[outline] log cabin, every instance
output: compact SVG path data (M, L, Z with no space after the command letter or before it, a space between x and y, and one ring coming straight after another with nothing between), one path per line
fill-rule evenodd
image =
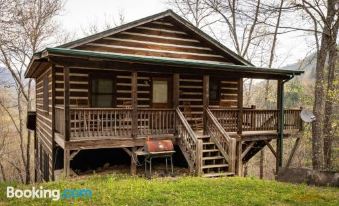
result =
M255 66L223 45L170 10L163 12L74 41L52 48L47 48L33 55L28 69L25 74L26 78L33 78L36 83L36 122L34 143L35 167L35 176L37 181L47 181L54 180L56 167L61 167L64 175L69 176L72 171L71 162L80 151L110 148L122 148L129 156L131 173L135 174L137 165L135 159L148 137L159 140L172 140L182 153L191 173L208 177L235 175L241 176L243 172L243 165L265 146L270 148L277 160L277 168L282 167L283 139L303 129L299 115L300 109L286 109L283 105L284 83L296 76L302 74L302 71L261 68ZM243 78L251 78L277 80L277 108L269 110L243 107ZM270 143L273 139L277 139L277 148L273 147Z

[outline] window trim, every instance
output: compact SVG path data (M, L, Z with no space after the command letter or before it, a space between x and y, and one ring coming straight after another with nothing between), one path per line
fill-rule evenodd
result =
M172 83L172 79L168 77L160 77L156 76L158 77L153 77L151 78L150 87L150 95L151 93L150 100L150 106L153 108L171 108L172 106L172 89L173 91ZM153 103L153 81L167 81L167 103Z
M116 76L111 74L103 73L97 74L99 73L93 73L89 74L89 89L88 87L89 95L88 97L89 101L89 106L92 108L100 108L98 107L94 107L93 103L92 105L92 100L95 94L96 95L112 95L112 104L111 108L112 108L116 107L117 103L116 93L117 95L116 88ZM93 95L92 88L92 81L95 79L105 79L112 80L113 87L112 88L112 92L110 93L94 93Z
M169 83L167 79L153 79L152 84L152 96L151 98L152 104L168 104L169 100ZM154 86L155 82L165 82L166 84L167 89L166 94L166 101L164 102L154 102L154 88L155 88Z

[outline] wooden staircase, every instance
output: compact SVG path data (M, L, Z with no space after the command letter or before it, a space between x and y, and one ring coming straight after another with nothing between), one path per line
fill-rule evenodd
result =
M202 176L205 177L216 177L229 176L233 176L235 172L229 172L228 167L227 161L221 153L217 146L211 139L209 135L201 135L196 137L199 137L197 138L202 140L203 144L202 157Z
M210 120L209 125L208 135L201 134L201 130L199 131L194 131L181 111L177 107L177 128L179 139L179 146L185 157L192 172L194 171L197 175L200 175L204 177L215 177L230 176L234 175L235 163L235 145L233 141L230 137L226 136L225 132L217 121L216 119Z

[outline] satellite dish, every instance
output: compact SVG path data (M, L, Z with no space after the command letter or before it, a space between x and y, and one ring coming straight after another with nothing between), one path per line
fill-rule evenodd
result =
M309 111L305 109L303 109L300 113L301 119L305 122L309 123L315 121L316 119L315 115L310 111Z

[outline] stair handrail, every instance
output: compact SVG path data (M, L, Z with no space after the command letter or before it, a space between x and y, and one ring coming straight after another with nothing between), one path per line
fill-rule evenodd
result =
M207 131L211 138L217 146L221 153L227 161L229 165L229 171L231 172L235 172L236 154L236 139L230 137L225 130L221 125L217 119L210 110L209 108L205 108L206 113L207 127Z
M179 107L176 108L177 118L176 129L178 133L179 139L179 146L183 146L184 152L183 150L184 155L188 162L190 169L196 171L197 175L201 175L202 171L202 153L203 145L202 140L198 139L195 133L191 127L181 111L180 111ZM188 155L184 154L187 153Z

